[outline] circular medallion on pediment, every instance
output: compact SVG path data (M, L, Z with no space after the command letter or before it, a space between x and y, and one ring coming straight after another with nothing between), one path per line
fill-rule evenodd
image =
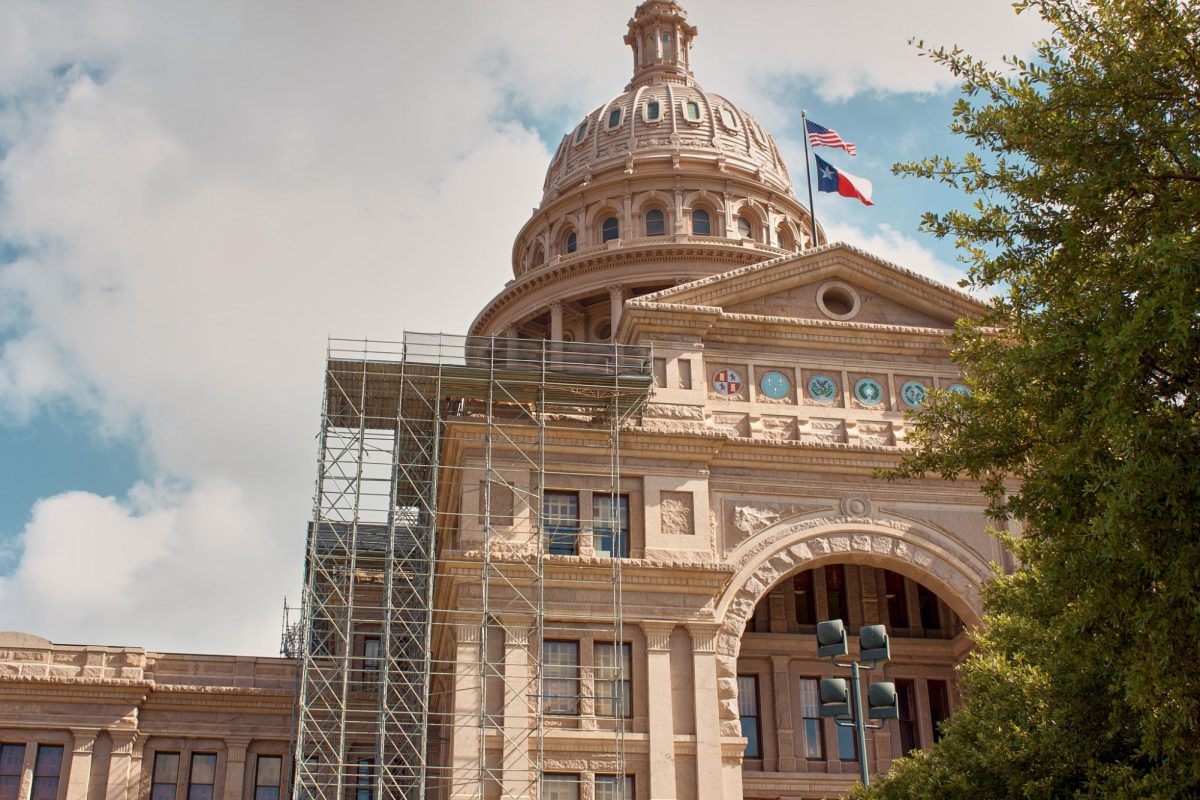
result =
M789 394L791 387L790 382L787 376L781 372L774 370L764 372L760 380L760 387L763 394L772 399L783 399Z
M883 393L882 388L878 381L871 378L861 378L856 382L854 390L855 397L863 404L869 406L874 406L880 404L883 399Z
M831 403L836 397L838 392L837 383L831 378L823 374L812 376L808 382L808 391L811 398L815 401L821 403Z
M961 383L954 383L947 386L947 391L952 394L967 396L971 396L971 390L965 385Z
M712 386L717 393L723 396L729 396L737 394L743 385L742 381L742 377L738 371L733 369L722 369L715 372L712 377Z
M921 383L917 381L909 381L903 385L900 393L903 400L910 408L919 408L925 405L927 397L927 388Z

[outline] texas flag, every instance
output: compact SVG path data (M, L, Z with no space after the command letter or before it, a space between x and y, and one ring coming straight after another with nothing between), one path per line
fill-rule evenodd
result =
M865 205L873 205L871 198L873 189L872 184L869 180L856 176L832 166L814 153L818 172L818 190L822 192L834 192L847 197L858 197Z

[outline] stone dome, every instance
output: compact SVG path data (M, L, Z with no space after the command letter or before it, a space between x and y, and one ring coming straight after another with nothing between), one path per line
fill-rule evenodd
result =
M633 57L633 77L621 94L593 110L563 138L547 171L541 202L516 237L512 249L513 280L475 317L471 334L607 342L616 336L625 299L822 244L825 238L794 194L787 169L775 143L754 118L723 97L700 88L691 70L691 46L698 32L675 0L647 0L636 7L624 37Z

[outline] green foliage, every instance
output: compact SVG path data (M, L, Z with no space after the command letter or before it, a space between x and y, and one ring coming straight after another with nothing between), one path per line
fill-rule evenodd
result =
M951 721L939 746L897 763L890 777L859 796L877 798L1200 797L1200 103L1200 6L1193 0L1116 0L1090 5L1072 0L1018 3L1041 14L1055 29L1032 61L1012 60L998 71L955 49L929 52L963 81L964 97L955 107L952 129L972 142L978 153L957 161L937 157L895 167L898 173L940 180L975 197L973 209L924 217L927 231L956 240L970 266L968 283L1002 292L980 324L961 324L955 334L955 357L974 392L969 398L936 393L911 438L916 453L891 478L937 475L981 479L999 520L1020 520L1022 532L1009 543L1026 568L988 586L986 626L962 671L966 705Z

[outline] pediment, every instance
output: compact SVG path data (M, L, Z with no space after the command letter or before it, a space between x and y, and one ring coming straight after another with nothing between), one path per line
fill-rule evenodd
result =
M847 244L834 244L802 253L786 256L681 285L639 298L643 302L718 309L726 315L812 320L920 328L950 329L959 317L977 317L985 307L966 294L881 259Z

